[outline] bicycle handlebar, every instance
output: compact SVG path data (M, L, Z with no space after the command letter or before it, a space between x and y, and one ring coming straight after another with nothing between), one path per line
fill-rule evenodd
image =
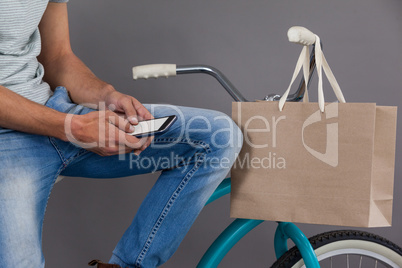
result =
M133 80L142 79L165 77L175 76L181 74L200 73L209 74L218 80L218 81L232 97L236 102L247 102L247 100L222 72L212 66L204 65L181 65L177 66L174 64L152 64L148 65L145 65L133 67ZM288 31L288 37L290 42L292 42L304 45L311 45L315 43L315 34L303 27L299 26L293 26ZM303 77L296 92L288 96L287 101L295 102L302 99L306 88L304 79ZM310 69L308 83L309 84L315 68L315 59L314 48L312 49L310 60ZM276 101L280 99L280 95L276 94L272 94L265 97L264 100Z
M205 65L181 65L177 66L174 64L152 64L148 65L144 65L138 66L133 67L133 80L142 79L155 78L164 77L168 78L168 77L182 74L201 73L208 74L216 78L219 82L226 90L232 97L235 101L242 102L246 102L247 100L237 89L225 76L224 74L217 69L211 66Z
M148 64L150 65L145 65L133 67L132 72L133 70L133 79L135 80L140 79L157 78L163 76L167 78L167 77L172 76L176 76L176 64Z

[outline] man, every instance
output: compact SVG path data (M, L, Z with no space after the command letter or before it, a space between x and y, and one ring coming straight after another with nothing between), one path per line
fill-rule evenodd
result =
M117 245L108 264L97 261L89 263L100 267L156 267L167 261L174 252L213 191L226 175L241 147L242 136L239 130L227 116L215 111L182 107L155 105L143 105L136 98L117 92L113 86L100 80L75 56L70 47L66 0L5 0L0 2L0 207L0 267L44 267L44 259L41 249L42 224L48 199L55 180L60 175L96 178L114 178L162 170L161 175L143 202L134 219ZM179 118L167 131L154 137L140 138L130 135L138 121L174 114ZM141 165L143 159L149 160L148 165ZM128 159L135 164L130 166Z

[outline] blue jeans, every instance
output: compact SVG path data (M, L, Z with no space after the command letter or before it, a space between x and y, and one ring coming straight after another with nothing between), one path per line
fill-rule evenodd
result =
M175 251L210 196L229 171L242 144L241 132L228 116L220 112L202 109L164 105L144 105L156 117L174 114L179 118L166 132L156 135L151 145L138 156L131 154L102 157L75 145L55 138L24 133L0 128L0 267L30 267L35 268L44 267L44 259L41 248L42 225L49 196L58 175L94 178L115 178L158 171L162 171L160 176L141 205L134 219L115 248L109 262L126 267L156 267L167 261ZM59 87L45 105L65 113L84 114L93 110L72 103L65 88Z

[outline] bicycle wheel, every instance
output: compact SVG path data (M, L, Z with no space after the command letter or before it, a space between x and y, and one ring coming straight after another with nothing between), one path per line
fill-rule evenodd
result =
M309 239L316 254L321 267L329 267L333 268L342 267L374 267L378 268L383 267L402 267L402 248L391 242L379 236L365 232L350 230L345 230L341 231L331 231L317 235ZM299 250L294 246L273 264L272 268L296 268L305 267Z

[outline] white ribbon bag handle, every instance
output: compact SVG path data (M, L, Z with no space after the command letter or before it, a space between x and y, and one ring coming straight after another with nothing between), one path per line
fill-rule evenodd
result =
M289 29L288 33L289 41L304 45L298 60L289 86L279 101L279 110L282 111L290 91L290 89L302 66L303 66L303 74L306 86L305 95L302 102L308 102L308 92L307 88L309 71L309 45L315 44L315 56L318 78L318 103L321 112L324 112L325 108L322 77L322 70L323 70L339 102L344 103L346 102L338 83L327 62L321 48L320 38L304 27L294 26Z

